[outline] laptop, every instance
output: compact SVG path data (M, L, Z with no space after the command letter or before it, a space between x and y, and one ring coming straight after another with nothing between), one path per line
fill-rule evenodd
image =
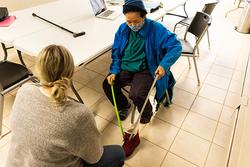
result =
M90 0L91 5L93 10L96 17L101 18L112 20L113 20L119 16L120 14L121 16L121 12L120 12L113 10L108 10L107 8L104 0Z

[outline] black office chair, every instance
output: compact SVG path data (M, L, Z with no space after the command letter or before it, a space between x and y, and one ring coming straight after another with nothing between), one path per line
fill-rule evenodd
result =
M191 64L189 58L192 57L194 62L195 69L198 83L198 85L200 85L200 81L198 71L196 60L196 56L197 58L196 52L198 48L198 46L202 38L206 32L209 25L210 20L210 16L208 14L201 12L197 12L189 26L185 34L184 39L182 39L180 40L182 45L183 50L182 51L182 56L184 56L188 57L189 67L190 68L191 68ZM196 40L194 47L191 44L186 38L188 33L189 33L195 36Z
M27 68L23 62L22 58L20 56L19 58L22 64L18 64L5 60L7 59L7 55L2 62L1 60L0 63L0 139L2 136L2 125L3 115L4 99L4 95L16 88L27 82L31 80L36 81L37 81L36 77L34 76L33 75L31 71Z
M207 13L210 17L215 7L218 3L218 1L211 3L204 4L206 5L203 7L202 12L206 13L206 15ZM175 24L173 32L174 30L174 33L177 27L177 25L182 24L180 25L188 27L192 21L193 19L193 17L187 17L189 18L185 18L181 20ZM210 48L210 43L209 32L207 28L207 36L209 48ZM210 18L209 26L211 25L211 21L212 21Z

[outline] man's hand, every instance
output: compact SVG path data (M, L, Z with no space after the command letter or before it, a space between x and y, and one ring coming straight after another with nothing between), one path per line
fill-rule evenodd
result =
M160 79L162 77L166 74L164 73L166 73L163 67L162 66L158 66L158 67L155 72L155 76L156 75L158 74Z
M110 74L107 78L108 83L111 85L115 79L115 74Z

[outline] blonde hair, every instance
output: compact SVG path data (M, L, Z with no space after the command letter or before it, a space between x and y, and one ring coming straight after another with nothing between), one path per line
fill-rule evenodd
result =
M69 86L70 86L72 77L74 72L74 62L71 54L65 47L58 45L50 45L45 48L39 53L39 59L37 63L36 64L37 77L38 77L42 85L52 88L51 97L59 104L64 104L66 101L66 91Z

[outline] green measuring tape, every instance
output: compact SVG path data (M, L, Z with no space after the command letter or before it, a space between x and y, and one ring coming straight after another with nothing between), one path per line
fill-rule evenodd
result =
M113 100L114 105L117 119L118 120L118 124L120 128L120 129L123 137L124 135L124 133L122 125L119 114L116 102L114 90L113 85L112 83L111 88Z

